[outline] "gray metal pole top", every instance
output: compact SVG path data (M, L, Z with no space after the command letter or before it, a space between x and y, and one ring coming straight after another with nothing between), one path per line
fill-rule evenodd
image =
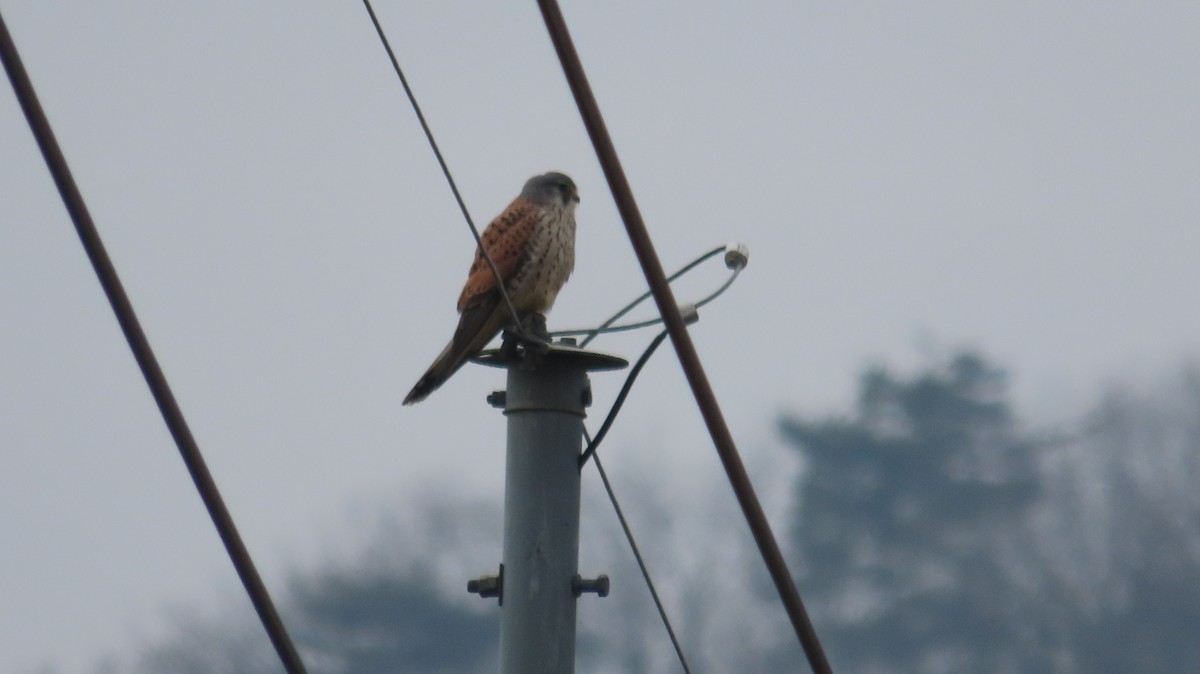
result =
M578 574L578 541L580 498L579 458L582 447L583 416L592 399L587 371L620 369L628 364L622 358L578 349L568 343L515 349L511 345L482 354L477 362L508 369L507 390L488 399L508 417L502 576L497 585L501 603L500 674L570 674L574 672L577 596L586 591L607 594L607 578L582 580Z

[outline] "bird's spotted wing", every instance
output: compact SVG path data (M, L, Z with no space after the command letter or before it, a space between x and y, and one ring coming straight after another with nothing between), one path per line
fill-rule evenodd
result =
M537 206L519 196L498 216L490 223L481 236L483 246L492 258L503 282L507 283L517 272L537 219ZM460 295L457 306L460 313L470 305L476 303L485 296L496 291L497 287L495 277L482 252L477 249L466 283Z

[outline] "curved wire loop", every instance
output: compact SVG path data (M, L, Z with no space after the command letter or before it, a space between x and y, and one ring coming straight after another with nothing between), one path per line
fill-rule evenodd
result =
M748 251L743 244L727 244L711 248L667 278L668 283L673 282L706 261L720 253L725 252L725 266L731 270L731 274L722 285L699 301L680 307L686 318L696 310L713 301L730 287L748 263ZM618 320L626 315L644 301L652 296L651 292L647 291L626 305L595 328L589 328L555 331L550 333L552 337L575 336L585 335L579 347L584 348L599 335L641 329L663 323L663 317L659 317L620 325L612 325ZM694 322L694 318L686 322Z

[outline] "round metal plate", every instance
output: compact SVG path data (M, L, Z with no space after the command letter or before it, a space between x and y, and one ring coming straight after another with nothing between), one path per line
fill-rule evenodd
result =
M617 356L581 349L577 347L558 343L550 344L548 352L542 357L549 360L563 363L570 362L588 371L606 371L619 370L628 366L628 361ZM506 368L515 360L511 357L507 357L502 349L490 349L482 352L471 361L477 363L491 367Z

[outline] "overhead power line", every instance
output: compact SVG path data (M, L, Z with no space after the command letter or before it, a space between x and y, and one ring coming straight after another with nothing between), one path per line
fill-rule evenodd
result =
M811 667L816 674L832 674L831 668L745 468L674 297L591 89L558 4L555 0L537 0L565 75L629 236L701 413L759 549Z
M370 0L364 0L365 7L422 128L464 218L477 244L478 248L491 270L502 298L513 319L513 330L525 337L524 330L518 313L508 294L505 284L489 252L484 246L479 232L468 210L436 141L386 35L373 9Z
M288 674L302 674L306 671L209 471L172 391L143 331L68 166L3 19L0 13L0 55L19 102L99 280L167 426L235 568Z

